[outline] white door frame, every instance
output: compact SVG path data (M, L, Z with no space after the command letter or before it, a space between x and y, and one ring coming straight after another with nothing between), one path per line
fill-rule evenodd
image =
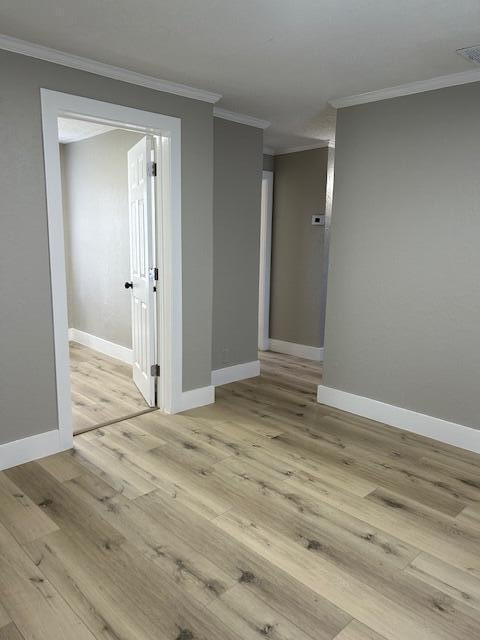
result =
M270 287L271 267L272 214L273 204L273 177L274 175L272 171L263 171L262 178L261 213L260 238L259 286L259 304L258 327L258 346L259 350L269 350L269 345Z
M157 355L161 370L158 392L158 406L167 413L172 413L181 405L182 393L182 272L181 231L181 122L179 118L164 115L45 89L41 89L42 124L43 134L52 298L59 439L60 448L72 447L73 437L68 330L67 295L60 158L58 136L58 117L74 117L129 129L160 137L159 149L161 173L156 205L156 241L159 276L157 302L157 331L159 347Z
M331 224L333 205L334 179L335 161L335 146L334 142L329 142L328 148L326 186L325 207L324 247L324 260L322 282L322 289L321 304L322 314L321 318L322 344L325 344L325 331L326 309L327 297L328 277L330 266L330 246ZM323 349L321 358L323 361Z

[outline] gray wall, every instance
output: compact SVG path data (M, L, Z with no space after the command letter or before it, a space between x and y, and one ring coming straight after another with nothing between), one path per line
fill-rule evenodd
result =
M275 156L274 169L275 174L273 216L271 284L270 338L305 345L323 347L323 319L322 307L324 303L323 287L324 247L324 227L311 225L311 215L325 212L325 198L328 148L318 149Z
M213 308L213 345L212 368L217 369L250 361L257 360L258 336L259 243L263 132L255 128L215 118L214 123L214 285Z
M329 280L327 301L325 385L472 427L479 427L480 319L480 82L339 110L337 122L335 183Z
M263 170L266 171L273 171L274 169L274 156L268 154L264 154L263 157Z
M2 230L0 236L0 359L9 365L0 367L0 444L53 429L58 426L56 401L52 316L41 122L40 91L43 87L182 118L182 208L183 304L183 386L185 390L210 385L212 344L213 214L213 121L211 104L160 92L0 50L1 99L0 104L0 182Z
M131 297L122 284L130 278L130 260L127 152L143 137L140 133L118 130L61 146L62 185L64 189L64 218L66 241L67 281L69 316L69 326L131 349Z

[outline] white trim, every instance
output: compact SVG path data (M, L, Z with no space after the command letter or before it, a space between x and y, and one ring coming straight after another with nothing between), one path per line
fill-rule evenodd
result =
M45 93L41 89L42 111L42 126L44 146L45 172L51 286L54 338L55 367L57 400L58 428L65 438L69 440L69 445L73 447L73 432L68 333L67 293L63 220L62 192L57 119L60 114L51 103L49 92Z
M9 51L61 65L100 75L132 84L146 87L154 90L212 103L218 102L221 98L221 94L216 93L142 74L87 58L77 56L65 52L4 35L0 34L0 48Z
M275 154L275 152L273 148L268 147L264 146L263 150L263 154L265 155L269 155L274 156Z
M161 159L161 188L157 188L157 219L157 255L159 271L159 280L163 285L157 303L158 335L157 348L158 361L162 372L158 384L158 406L168 413L174 413L176 404L183 393L183 304L182 293L183 289L182 270L182 203L181 198L182 186L180 122L178 119L178 136L162 137L158 152Z
M300 146L295 146L281 149L274 152L274 156L282 155L299 152L312 150L329 147L330 143L329 141L318 141L318 142L306 145Z
M325 194L325 222L323 238L323 259L322 282L320 310L321 308L320 325L322 332L322 342L325 343L326 306L327 302L328 276L330 269L330 247L331 225L333 206L334 182L335 158L335 145L329 143L328 147L327 158L326 191Z
M260 374L260 360L248 362L215 370L212 371L212 386L219 386L241 380L259 376Z
M272 230L273 204L273 172L269 171L263 171L262 176L261 207L260 241L259 264L259 298L258 321L258 348L263 351L268 349L269 345L270 296L271 278L271 252Z
M480 81L480 70L476 69L458 73L431 78L402 85L398 85L373 91L340 98L330 100L328 104L337 109L367 103L409 95L454 86L476 82Z
M132 364L133 360L133 350L123 346L106 340L93 335L74 328L69 328L69 340L76 342L104 354L117 359L128 364Z
M73 446L73 441L69 442L62 438L62 435L58 429L55 429L50 431L3 444L0 445L0 471L66 450Z
M270 351L287 354L301 358L319 361L323 361L324 357L324 349L307 345L298 344L286 341L274 339L270 339L269 347Z
M136 130L161 137L162 188L157 190L159 194L157 205L159 220L157 225L159 265L162 285L162 291L157 300L158 331L160 346L157 354L163 374L159 379L159 407L169 413L173 412L182 395L182 257L181 230L181 120L177 118L49 90L41 89L41 96L49 243L58 414L60 437L71 447L73 440L70 382L66 281L61 180L57 120L59 116L76 117Z
M199 407L211 404L215 402L215 390L213 386L209 385L209 386L204 387L182 392L181 395L177 399L172 411L169 413L177 413L193 409Z
M468 427L438 418L374 400L366 397L359 396L340 390L320 385L318 387L317 402L327 405L398 428L437 440L441 442L475 452L480 454L480 430Z
M268 121L264 120L253 117L245 114L229 111L218 107L214 107L214 116L219 118L254 127L262 129L268 128L272 124Z

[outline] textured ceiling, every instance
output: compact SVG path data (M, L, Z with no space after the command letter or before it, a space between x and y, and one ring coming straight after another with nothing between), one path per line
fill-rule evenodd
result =
M266 144L275 148L308 144L315 140L325 140L334 137L335 112L326 105L330 99L471 69L473 65L455 53L456 49L478 43L480 39L480 0L283 0L74 0L3 0L0 4L0 30L5 34L139 72L217 92L224 96L218 106L272 121L272 126L265 134Z

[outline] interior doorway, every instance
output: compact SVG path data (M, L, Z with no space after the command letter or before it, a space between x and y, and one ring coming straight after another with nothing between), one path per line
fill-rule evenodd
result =
M273 207L273 172L269 171L263 171L262 177L261 200L260 248L259 277L259 304L258 327L258 347L259 351L265 351L269 349L269 341L270 292L271 270L272 215Z
M123 405L131 401L140 412L158 408L173 414L181 403L182 388L181 227L181 204L180 119L42 89L42 112L54 329L55 358L59 423L59 438L63 447L71 447L73 432L72 397L70 381L70 337L78 371L82 366L89 380L90 392L101 392L105 406L112 388L120 389ZM127 195L124 208L117 203L117 214L126 207L127 215L122 242L128 238L128 271L126 260L119 269L111 252L108 258L106 247L101 245L89 254L87 249L93 238L98 240L100 215L108 205L104 196L94 208L78 253L88 262L97 264L96 270L79 283L78 265L68 265L67 228L64 222L65 185L62 176L62 157L59 141L62 120L75 121L78 128L103 127L103 136L121 132L133 136L123 154L126 170L124 185ZM97 331L123 331L116 322L121 311L106 304L111 298L87 287L102 274L114 277L109 286L121 292L130 308L129 344L123 344L70 325L70 307L67 303L68 280L78 286L82 304L89 295L91 304L88 318L81 316L83 322L96 322ZM103 240L118 248L117 224L109 220ZM76 189L83 197L97 179L92 155L86 165L90 173L90 183ZM129 369L132 388L136 390L137 398L124 386L127 378L121 372ZM113 155L107 153L106 166Z
M154 228L156 179L152 169L156 162L158 138L129 130L71 118L58 118L65 241L73 423L74 434L137 415L156 408L156 376L151 375L151 367L155 364L158 339L155 318L155 297L159 268L147 266L156 264Z

